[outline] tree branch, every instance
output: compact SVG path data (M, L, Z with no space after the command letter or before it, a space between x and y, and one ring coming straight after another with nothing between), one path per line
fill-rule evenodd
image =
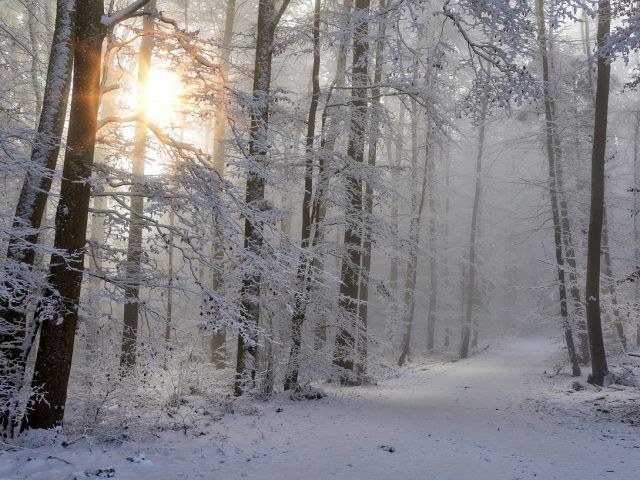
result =
M139 9L144 7L151 0L135 0L132 4L119 10L115 12L110 15L103 15L101 18L101 24L107 27L113 26L132 17Z

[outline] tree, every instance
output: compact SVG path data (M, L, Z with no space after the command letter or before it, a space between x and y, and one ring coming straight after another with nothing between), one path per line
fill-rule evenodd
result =
M361 228L353 220L360 217L362 209L362 180L357 176L352 174L346 177L347 199L346 213L349 223L345 229L343 241L347 254L343 257L340 276L340 306L345 312L346 317L337 330L333 363L339 370L339 379L341 384L361 383L361 379L355 368L358 303L358 290L362 251L362 239ZM369 50L368 40L370 0L355 0L353 15L353 41L351 122L347 150L347 157L350 164L362 164L364 160L366 126L368 110L367 97Z
M313 16L313 62L311 74L312 78L312 91L307 123L307 131L305 141L305 160L304 193L302 205L301 244L302 253L299 262L297 278L301 287L296 296L292 317L291 338L292 342L286 376L283 389L288 390L297 385L299 372L299 359L302 342L302 327L305 320L312 275L313 257L304 251L310 249L312 241L313 204L312 199L313 188L314 148L316 118L320 94L319 74L320 70L320 26L321 0L315 0Z
M468 279L466 287L465 310L465 318L462 329L462 334L460 348L460 358L468 358L471 329L472 329L474 295L476 287L476 256L477 240L478 222L482 184L482 161L484 153L485 143L485 134L487 118L487 105L488 99L484 99L480 115L480 123L478 131L478 143L476 159L475 192L472 210L469 249Z
M276 11L275 0L259 0L253 80L253 103L251 107L251 124L248 160L254 165L248 170L245 201L249 207L258 211L265 211L265 192L266 180L259 170L264 168L269 148L268 132L271 73L275 34L277 26L290 1L285 0ZM260 317L261 275L257 270L244 276L242 284L242 306L247 333L238 335L238 341L234 395L240 395L251 389L255 380L257 347L257 339L251 333L257 329ZM264 244L261 221L250 218L246 218L244 226L245 249L252 255L259 257L260 251Z
M123 316L123 327L120 364L126 369L130 369L136 365L137 334L139 319L139 276L142 253L144 202L144 183L147 137L147 113L148 103L151 99L148 93L153 44L154 20L150 14L155 10L156 4L155 0L151 0L145 7L144 12L142 35L138 57L137 100L137 115L140 119L136 122L132 164L132 176L131 199L128 229L127 245L125 302Z
M76 12L73 79L73 88L59 202L57 207L54 245L55 251L51 257L48 285L43 299L37 309L36 319L41 325L40 337L31 388L44 392L32 396L32 409L25 419L23 427L36 428L52 428L62 423L66 401L78 315L78 308L84 265L84 254L90 197L90 180L95 148L98 110L100 94L100 69L102 57L102 45L105 35L105 25L100 22L120 21L129 17L147 2L140 0L104 19L103 0L86 0L78 5Z
M220 98L215 114L213 164L220 177L224 177L225 164L226 116L226 91L229 78L229 69L230 51L234 27L236 4L236 0L227 0L225 12L225 21L218 78L219 82L218 94ZM225 364L226 352L226 330L222 328L212 334L212 361L219 368L223 368ZM221 247L219 239L215 239L214 244L213 256L218 268L214 269L212 281L212 290L220 290L223 285L223 279L221 273L224 256L224 251Z
M52 255L48 286L43 303L38 308L37 321L41 323L41 332L32 384L33 389L43 388L44 394L32 397L33 407L27 418L28 428L51 428L62 423L63 418L77 322L78 306L84 261L84 253L90 194L89 180L93 161L99 97L101 54L104 28L100 21L103 14L102 0L86 0L78 5L76 16L75 44L74 49L75 59L73 77L73 88L60 198L56 214L56 228L54 244L57 252Z
M602 333L600 301L600 265L604 200L604 174L608 113L610 74L610 67L609 60L599 51L597 61L597 71L593 139L592 143L590 219L588 237L586 288L585 292L587 309L587 324L592 365L592 370L589 381L597 385L603 385L608 369ZM604 46L610 31L611 9L609 0L599 0L598 12L597 43L599 50Z
M425 147L425 158L422 170L422 177L419 189L414 192L412 200L409 233L409 242L410 254L407 267L403 301L403 327L402 350L398 362L398 366L403 366L410 351L411 338L414 320L415 304L415 292L419 258L421 223L429 175L430 150L428 143L430 137L427 133L427 143ZM416 101L412 99L411 122L412 162L415 169L418 164L417 123L418 122Z
M572 368L573 375L578 377L581 373L575 347L572 328L569 319L567 301L567 292L565 276L565 256L562 248L567 248L567 242L563 243L563 234L567 234L568 225L562 225L561 221L558 194L559 188L557 175L558 171L557 165L559 152L557 135L555 131L556 127L553 115L554 111L550 89L550 81L548 51L548 40L546 30L544 14L544 0L537 0L536 8L539 40L542 62L544 89L546 149L548 163L549 177L549 189L554 230L555 254L557 269L560 307L565 339ZM563 217L567 218L566 210Z
M59 153L62 133L65 122L73 61L73 49L72 45L75 22L76 1L58 0L56 18L45 87L40 115L29 168L20 193L13 221L13 232L8 244L7 259L19 273L4 281L0 307L2 313L0 335L0 386L0 429L4 435L11 435L16 423L17 406L11 398L23 384L26 360L36 331L32 329L31 335L27 335L26 311L31 297L38 288L29 273L34 263L40 228Z

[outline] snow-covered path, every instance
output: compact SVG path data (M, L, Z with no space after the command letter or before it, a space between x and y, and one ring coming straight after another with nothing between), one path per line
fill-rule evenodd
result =
M601 478L632 480L640 478L640 428L612 422L586 422L584 417L564 414L548 406L549 385L543 382L543 371L552 368L557 347L547 338L511 340L464 361L413 367L399 377L375 386L334 390L326 400L308 402L274 401L264 405L258 415L229 415L199 431L186 435L170 432L153 441L103 450L95 447L93 454L88 454L85 446L50 449L52 453L73 462L73 468L54 460L47 460L47 472L35 467L44 461L35 461L32 469L12 453L13 476L4 477L3 462L10 454L0 455L0 478L74 478L68 473L112 465L117 479L176 479L181 478L232 479L367 479L501 480L536 479L588 480ZM146 459L139 462L126 461L125 457L139 452Z

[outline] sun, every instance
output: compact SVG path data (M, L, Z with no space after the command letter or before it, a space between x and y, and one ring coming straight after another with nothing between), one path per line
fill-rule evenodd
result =
M163 68L152 68L150 72L147 84L143 90L142 109L148 121L157 126L166 128L180 126L175 124L182 123L181 115L184 90L183 82L178 74L170 70Z

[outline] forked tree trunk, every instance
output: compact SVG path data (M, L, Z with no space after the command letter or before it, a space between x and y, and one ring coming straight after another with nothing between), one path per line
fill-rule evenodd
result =
M135 128L135 133L132 163L132 185L131 190L132 196L130 205L126 271L125 302L123 316L123 327L120 364L124 369L130 369L136 364L137 348L137 336L139 320L139 312L140 274L142 254L142 240L144 223L144 184L147 135L147 126L145 122L137 121ZM146 90L151 87L149 81L153 45L154 21L150 15L144 15L142 35L138 57L137 101L137 114L146 119L149 98L149 94ZM145 12L149 13L155 9L156 0L151 0L145 7Z
M35 258L35 250L48 196L59 154L67 107L73 61L73 35L75 26L76 2L72 0L58 0L54 31L41 110L28 171L20 193L13 221L13 234L9 241L6 259L17 264L18 276L12 276L12 282L4 285L9 297L0 301L0 355L3 361L0 367L0 375L9 385L7 390L16 390L22 387L27 356L33 339L31 335L27 335L26 308L32 287L28 277ZM17 423L14 400L0 396L0 435L11 436ZM4 405L14 404L4 411Z
M603 385L605 377L608 373L608 369L602 332L600 302L600 271L601 243L604 202L604 167L605 161L610 74L610 65L605 57L599 54L597 62L597 74L595 104L595 115L593 139L591 174L591 196L588 241L586 287L585 291L587 308L587 321L592 367L592 371L589 381L597 385ZM598 12L597 45L600 52L609 34L611 10L609 0L600 0Z
M339 370L339 379L342 384L360 383L361 379L355 369L356 345L358 289L359 273L361 262L362 234L359 227L353 225L362 212L362 180L353 176L347 176L346 183L348 202L345 209L347 224L344 234L344 244L347 254L342 260L339 307L345 312L345 322L339 326L336 336L333 363ZM369 49L369 18L370 0L356 0L354 8L352 79L351 125L347 149L347 156L351 162L363 164L364 154L367 114L367 96Z
M558 191L557 142L555 138L555 125L553 115L553 106L551 100L549 77L548 42L544 17L544 0L536 0L538 32L542 60L544 87L546 149L548 162L550 195L552 214L554 226L555 255L556 259L561 314L569 358L572 366L572 371L574 376L580 375L580 370L578 358L576 352L571 324L569 319L566 293L565 264L563 237L563 227L559 209Z
M54 247L64 254L52 254L49 278L50 283L44 303L39 306L36 316L41 325L41 333L32 383L33 389L41 388L44 394L32 397L33 409L25 421L28 428L52 428L61 424L63 419L77 323L78 307L84 264L84 254L90 197L89 181L93 163L99 98L101 57L104 29L100 22L103 11L103 0L84 0L78 4L76 18L75 62L69 124L59 203L57 207Z

